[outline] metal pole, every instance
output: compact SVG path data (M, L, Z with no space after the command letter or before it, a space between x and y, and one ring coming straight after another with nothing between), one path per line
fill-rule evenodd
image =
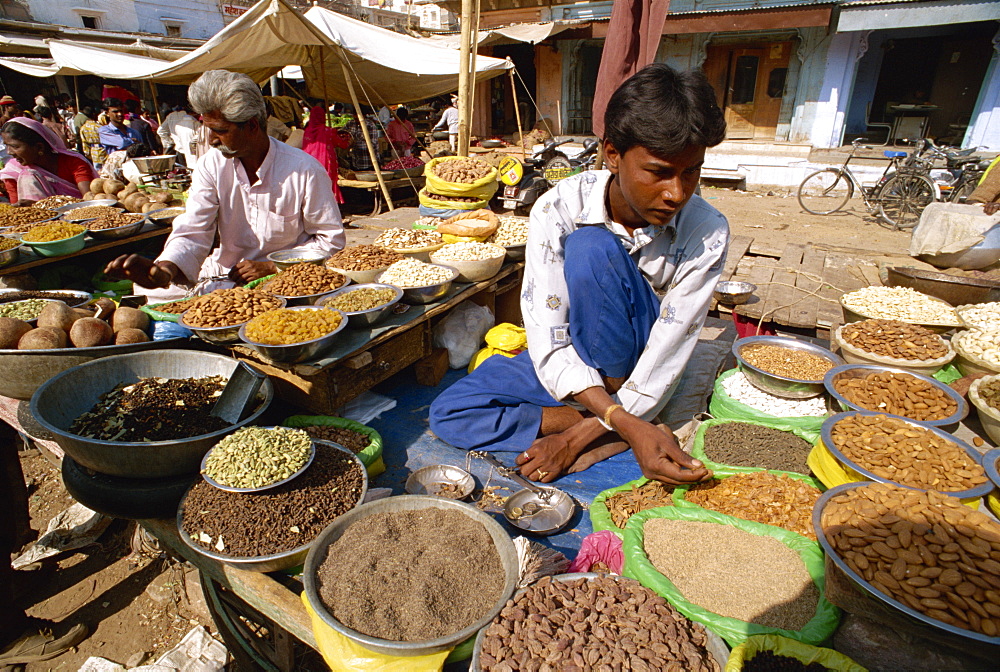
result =
M358 115L359 123L376 175L379 184L384 197L390 210L394 210L394 205L391 198L390 192L385 182L379 165L378 158L368 131L358 98L357 98L350 73L345 62L343 55L341 53L341 65L346 82L353 104Z
M461 32L458 91L458 139L457 154L461 156L468 156L469 138L470 101L469 96L469 73L473 4L474 0L462 0L461 9Z
M514 69L510 67L509 74L511 83L517 126L520 149L521 149L522 161L526 161L526 154L524 144L524 140L522 124L518 101L514 76ZM512 60L508 57L508 61Z

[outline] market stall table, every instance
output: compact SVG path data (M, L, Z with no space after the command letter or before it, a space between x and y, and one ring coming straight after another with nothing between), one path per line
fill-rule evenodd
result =
M340 178L337 185L342 189L347 188L365 190L372 193L374 201L374 206L370 217L381 213L386 204L378 181L365 181ZM401 188L412 188L416 192L424 186L425 179L422 175L417 177L407 177L396 179L384 179L385 185L390 192L394 189Z

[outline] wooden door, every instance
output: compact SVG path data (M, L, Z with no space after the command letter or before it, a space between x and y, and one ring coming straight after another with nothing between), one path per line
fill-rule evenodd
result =
M742 48L730 50L729 71L727 86L727 103L725 109L725 115L728 129L727 136L733 139L752 139L755 135L755 114L757 105L758 75L764 54L764 49L748 49Z
M780 42L765 45L748 47L725 46L709 47L705 67L705 74L716 90L720 105L724 108L727 125L727 139L775 138L792 42Z

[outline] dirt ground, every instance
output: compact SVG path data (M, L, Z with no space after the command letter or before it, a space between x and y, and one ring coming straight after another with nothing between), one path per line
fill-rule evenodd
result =
M216 631L203 601L196 574L190 566L176 561L143 543L130 522L118 520L111 524L95 545L43 563L31 571L22 571L19 581L31 615L69 624L80 622L88 624L92 634L75 650L47 662L26 666L29 672L45 670L76 670L92 654L132 667L153 660L173 646L197 623ZM706 187L702 195L729 218L733 235L753 236L753 250L778 254L786 244L809 242L862 249L874 254L905 255L910 233L891 231L878 225L857 198L845 212L823 217L802 212L793 193L758 193ZM73 503L61 482L58 468L36 451L26 451L21 459L29 489L33 529L44 531L50 518ZM346 210L361 216L365 209L360 203Z

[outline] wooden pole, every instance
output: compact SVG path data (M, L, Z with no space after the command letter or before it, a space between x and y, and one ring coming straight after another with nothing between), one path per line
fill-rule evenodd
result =
M376 174L377 180L387 204L390 210L394 210L394 205L391 198L390 192L384 180L379 164L377 155L370 136L367 127L363 113L353 85L352 77L346 65L346 59L341 53L341 65L352 102L358 115L359 124Z
M77 111L79 114L80 110L80 102L78 84L78 76L73 76L74 88L75 99Z
M461 156L468 156L470 107L469 92L469 71L471 40L473 0L462 0L461 9L460 25L461 31L458 92L458 139L457 154Z
M469 110L467 119L469 125L468 138L467 142L471 144L472 131L471 126L473 122L475 109L476 73L476 64L478 49L478 34L480 14L480 0L473 0L473 14L470 44L470 63L468 85L469 89L468 100L468 106ZM468 145L467 144L465 155L469 153Z
M516 85L514 77L514 70L513 67L508 70L510 78L517 126L519 142L522 158L522 162L526 161L526 153L524 145L523 129L516 90ZM512 60L508 57L509 62Z
M161 124L162 122L160 111L160 107L158 102L157 93L155 82L151 81L149 83L151 88L152 96L154 104L155 112L158 124Z

